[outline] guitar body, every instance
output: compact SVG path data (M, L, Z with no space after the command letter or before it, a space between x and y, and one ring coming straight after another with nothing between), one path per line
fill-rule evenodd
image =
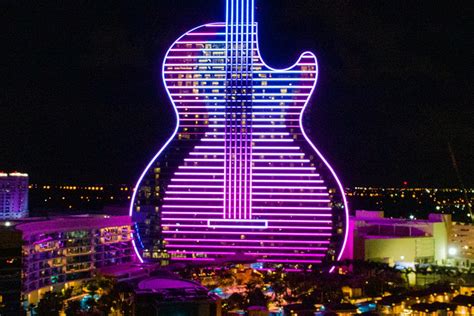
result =
M333 170L311 142L303 129L304 112L316 84L318 71L316 57L306 51L291 68L280 70L272 69L263 62L258 49L257 26L254 22L241 26L244 44L232 45L226 23L207 24L194 29L180 37L169 49L163 64L163 78L165 86L176 113L177 125L173 135L147 166L139 180L132 198L130 213L135 224L135 247L140 260L151 261L170 256L172 261L193 262L199 261L215 263L230 257L250 258L266 267L282 264L288 267L299 267L332 262L338 259L343 249L347 232L348 210L342 186Z

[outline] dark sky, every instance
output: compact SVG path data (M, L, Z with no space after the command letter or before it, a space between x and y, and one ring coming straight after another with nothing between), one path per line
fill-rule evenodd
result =
M318 56L320 71L318 86L311 103L312 139L332 163L346 186L363 185L398 185L405 180L414 185L459 186L452 159L454 155L460 175L468 187L474 185L474 134L472 30L472 1L371 1L257 0L261 51L267 63L275 67L290 66L303 50L312 50ZM223 21L224 0L86 1L32 1L2 0L0 4L0 74L3 82L0 86L0 170L16 170L29 172L33 182L102 183L134 183L142 169L171 133L174 126L172 107L166 97L159 72L163 56L168 46L186 30L206 22Z

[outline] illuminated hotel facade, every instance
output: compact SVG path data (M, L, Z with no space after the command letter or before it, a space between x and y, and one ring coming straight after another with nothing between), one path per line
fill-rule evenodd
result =
M31 218L22 220L2 222L0 228L0 253L4 264L0 268L3 277L0 281L1 288L0 297L5 302L18 307L20 300L26 305L36 304L45 292L56 291L73 286L79 288L82 281L91 277L102 268L134 262L135 257L131 241L131 224L129 216L86 215L52 218Z
M259 53L257 39L257 27L253 15L253 1L228 0L227 23L211 23L191 30L176 41L168 51L162 69L163 79L176 113L177 125L172 137L151 161L139 179L132 199L130 214L135 224L135 246L140 260L152 261L168 255L173 261L192 262L214 262L226 257L243 255L252 257L263 266L282 264L288 266L307 266L333 262L339 259L347 237L348 209L342 186L334 171L305 133L303 113L315 88L318 72L316 58L311 52L305 52L293 66L287 69L277 70L265 64ZM238 11L241 4L242 10L238 19Z
M0 172L0 220L15 219L26 217L28 216L28 174L16 172L8 173Z

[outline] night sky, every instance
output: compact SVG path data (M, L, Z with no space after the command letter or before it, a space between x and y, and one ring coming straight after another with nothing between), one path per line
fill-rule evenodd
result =
M311 101L312 140L333 165L346 186L367 185L399 186L406 180L411 185L442 186L460 186L460 179L468 186L474 186L474 121L472 64L472 2L430 1L371 1L257 0L256 18L259 23L261 51L267 63L275 67L286 67L294 63L301 52L311 50L318 56L320 74L316 92ZM143 168L172 132L174 125L172 107L165 94L160 74L161 62L168 46L185 31L201 23L224 21L224 0L94 1L31 1L3 0L0 4L0 73L3 82L0 87L0 170L29 172L32 183L134 183Z

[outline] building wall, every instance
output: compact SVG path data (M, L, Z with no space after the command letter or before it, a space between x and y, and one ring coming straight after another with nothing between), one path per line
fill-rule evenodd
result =
M24 218L28 216L28 175L23 173L10 173L8 174L0 172L0 220Z
M391 264L402 263L412 263L423 260L432 260L435 256L435 241L433 237L421 237L417 238L407 237L405 238L371 238L365 240L365 260L382 261Z
M462 261L466 264L470 263L470 264L474 263L474 224L461 223L453 222L451 228L450 237L449 235L450 243L450 247L455 247L457 254L453 257L455 257Z
M431 262L441 264L446 262L451 222L450 216L441 214L431 214L428 220L415 220L383 218L383 212L377 211L356 211L356 216L351 217L349 227L349 236L346 249L342 258L347 259L372 260L383 261L392 264L399 262L404 262L404 264L425 263Z
M21 253L21 233L4 226L0 228L0 315L22 315L21 310L21 274L22 270Z
M19 246L22 257L22 292L25 305L36 304L45 292L73 286L78 287L82 280L92 277L96 269L104 267L132 262L135 258L132 243L130 218L126 216L70 216L47 220L43 219L28 219L26 223L17 224L14 228L22 234L22 240Z

